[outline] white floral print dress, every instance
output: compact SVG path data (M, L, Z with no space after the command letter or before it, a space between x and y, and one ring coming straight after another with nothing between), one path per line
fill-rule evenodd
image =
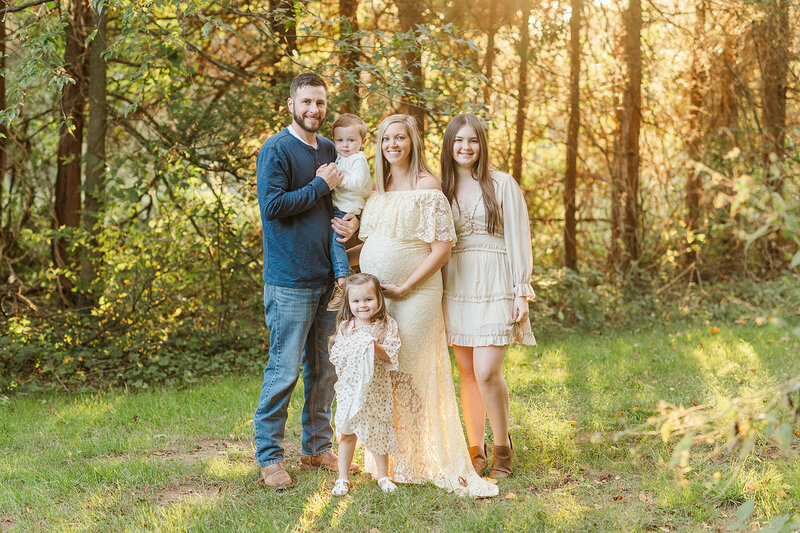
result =
M358 326L352 321L340 324L330 351L330 360L335 367L338 378L335 387L337 405L334 420L337 435L355 434L367 450L376 455L394 454L399 450L393 419L393 401L390 371L397 370L398 353L401 345L397 324L393 318L387 315L384 328L379 322L368 326ZM375 341L382 345L391 362L376 359L374 345Z

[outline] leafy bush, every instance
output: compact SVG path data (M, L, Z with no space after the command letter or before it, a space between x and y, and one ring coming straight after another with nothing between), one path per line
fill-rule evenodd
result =
M160 199L160 216L140 219L129 205L109 209L104 215L105 228L94 248L95 257L100 257L97 279L90 285L77 285L73 291L88 294L92 301L84 308L57 309L47 288L56 286L61 271L51 268L33 269L25 274L26 286L19 282L3 287L0 344L0 389L46 384L68 387L113 385L143 387L149 384L190 382L199 376L239 370L246 371L262 368L266 361L267 331L263 323L260 232L254 223L255 209L242 210L234 194L211 194L190 174L176 168L163 179L172 179L169 197ZM23 235L36 246L45 246L58 234L48 231ZM71 247L91 247L85 236L76 231Z

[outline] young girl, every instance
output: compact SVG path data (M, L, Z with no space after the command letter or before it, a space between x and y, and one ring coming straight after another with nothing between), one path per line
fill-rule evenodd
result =
M349 492L349 466L353 458L357 439L361 440L367 451L373 454L377 467L378 486L386 493L392 492L397 488L388 476L388 454L397 453L398 446L393 420L393 398L389 371L397 370L397 359L400 343L397 324L387 312L379 281L372 274L360 273L347 278L344 285L343 302L337 317L337 333L331 338L330 359L335 367L338 378L336 385L337 408L334 421L339 441L339 476L332 490L332 495L343 496Z
M510 434L508 386L501 372L507 346L512 343L536 345L529 318L528 300L535 295L530 284L532 269L531 235L525 199L518 185L510 175L491 169L489 162L488 136L486 128L475 115L459 114L450 121L445 131L441 153L442 189L452 207L457 239L448 265L444 283L444 314L448 335L459 368L462 405L471 459L476 472L482 475L488 465L484 435L487 414L493 431L494 445L490 478L505 478L513 474L514 449Z

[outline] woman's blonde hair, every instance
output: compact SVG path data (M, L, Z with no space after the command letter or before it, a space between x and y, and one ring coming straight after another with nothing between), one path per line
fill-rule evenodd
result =
M342 302L338 311L336 319L337 329L337 333L341 324L350 322L355 318L350 308L349 301L349 293L352 287L368 284L371 284L376 295L378 304L378 308L373 318L373 322L378 322L381 326L385 328L387 314L385 300L379 281L374 275L362 272L348 277L344 282ZM334 334L329 340L329 347L332 345L336 335Z
M455 199L456 205L460 208L455 192L455 162L453 158L453 147L458 133L462 127L469 126L475 131L479 144L479 150L478 159L472 168L472 175L478 182L481 189L487 220L487 228L490 234L497 234L502 222L502 212L496 197L494 183L489 165L488 148L488 135L486 127L474 114L457 114L450 120L445 130L440 158L441 168L441 180L443 192L450 203Z
M403 124L411 141L411 150L409 167L412 189L416 189L421 174L434 175L425 161L423 144L417 123L414 117L404 114L396 114L388 117L383 120L378 130L375 165L374 169L376 189L380 194L386 192L387 181L390 177L389 172L389 165L383 156L382 147L382 142L386 129L391 125L397 123Z

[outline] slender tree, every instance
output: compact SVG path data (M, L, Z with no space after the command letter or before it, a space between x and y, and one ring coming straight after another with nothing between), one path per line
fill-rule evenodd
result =
M4 123L0 123L0 240L2 240L3 226L3 195L7 155L8 129ZM0 74L0 109L4 109L7 107L6 100L6 87L5 80L6 76L5 72L6 66L6 39L5 14L0 14ZM5 9L8 5L6 0L0 0L0 9Z
M729 129L735 128L738 118L738 101L735 92L735 83L737 64L738 60L736 50L736 36L724 28L724 33L721 56L719 62L721 71L719 77L718 89L720 96L719 108L717 114L717 127ZM736 14L726 13L727 24L723 22L723 28L731 24Z
M640 239L639 174L640 155L639 150L639 139L641 123L641 97L642 59L640 38L642 23L641 0L630 0L630 4L623 14L624 36L623 48L624 78L624 90L622 96L620 135L621 163L621 183L624 189L624 196L622 220L622 239L625 249L625 262L627 266L638 261L641 253Z
M608 258L608 269L613 272L619 264L621 256L622 224L622 204L624 197L624 191L621 168L624 163L621 142L622 138L621 131L621 125L623 121L623 111L621 102L622 86L622 80L617 80L618 86L615 104L613 166L610 178L610 195L611 231L610 248Z
M686 186L686 214L685 221L687 233L697 231L700 218L700 201L702 193L702 173L693 163L701 160L701 143L702 129L700 123L700 118L703 107L703 90L705 86L707 77L703 65L701 44L705 37L706 0L697 0L694 36L695 44L692 50L692 61L690 77L690 131L687 143L687 151L691 162L687 173ZM690 243L686 243L683 256L683 263L687 266L697 261L695 249Z
M530 42L530 35L529 22L532 8L529 0L524 2L519 26L520 40L520 47L519 51L520 63L518 83L518 92L517 111L515 127L515 137L512 175L517 182L521 184L522 170L522 154L527 105L528 77L528 66Z
M791 37L789 22L789 2L785 0L774 0L769 3L767 14L758 26L755 40L761 74L761 87L764 158L765 168L769 169L772 158L779 159L784 156L786 122L786 96ZM770 178L770 184L775 191L781 192L783 187L782 176L773 174Z
M59 135L54 209L56 218L55 223L57 227L78 227L80 223L81 198L80 194L81 176L81 152L85 115L88 60L85 43L91 15L87 0L70 0L67 18L65 52L65 68L72 81L63 86L61 101L61 109L63 121ZM62 237L53 242L53 259L57 268L72 268L67 257L67 241ZM59 294L64 305L72 305L71 288L71 281L63 275L59 277Z
M287 55L291 55L292 52L297 50L297 44L295 4L294 0L269 0L270 20L270 29L277 38L280 45L284 48Z
M573 270L577 270L575 196L577 170L578 138L580 123L580 98L579 94L581 51L580 43L581 21L583 6L583 0L571 0L570 39L570 89L569 118L567 136L567 154L564 193L565 219L564 232L565 260L565 266Z
M485 105L489 106L493 82L493 71L496 54L495 43L495 37L499 27L497 20L497 12L498 2L490 0L489 5L487 40L487 45L484 63L484 69L486 80L486 85L484 89L484 95Z
M362 54L354 36L359 30L357 15L359 0L339 0L339 11L341 19L340 32L341 39L346 42L345 47L340 56L340 64L345 72L343 77L347 79L352 78L353 82L348 82L344 88L345 94L345 99L342 111L348 113L357 113L360 103L360 98L358 86L358 68L357 63Z
M96 33L90 44L88 102L89 116L87 134L87 147L85 165L85 197L83 215L83 225L90 238L90 247L84 253L81 259L81 278L87 284L95 280L96 274L96 264L99 259L93 251L96 247L96 237L99 231L98 224L98 214L102 206L102 195L105 179L107 112L106 63L103 53L106 48L107 24L107 7L103 5L101 13L93 9L92 18ZM84 304L91 303L91 298L85 298Z
M422 98L425 86L425 79L422 64L421 50L416 35L416 27L424 23L423 11L425 3L420 0L394 0L398 10L399 32L412 36L412 41L401 58L402 66L407 75L408 92L404 98L400 108L401 112L411 115L416 119L423 135L425 130L425 104Z

